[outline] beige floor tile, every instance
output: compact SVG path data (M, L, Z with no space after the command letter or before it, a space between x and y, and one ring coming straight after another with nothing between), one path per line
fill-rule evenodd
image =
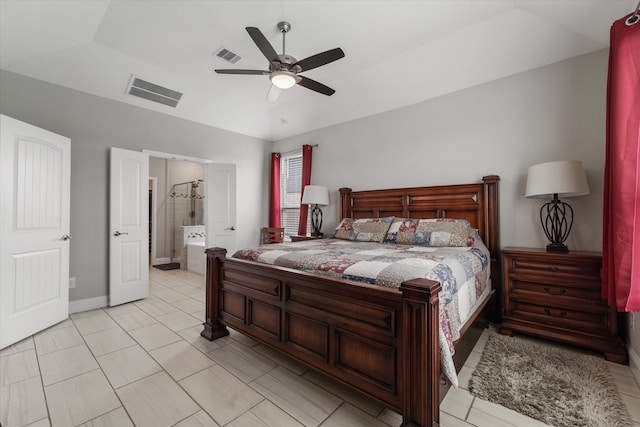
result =
M50 427L51 425L48 418L45 418L40 420L26 426L27 427Z
M123 407L119 407L119 408L93 419L77 427L134 427L134 425L127 414Z
M173 427L218 427L219 425L204 411L200 410L200 411L182 421Z
M94 333L85 336L85 340L92 353L96 357L135 345L137 343L120 327Z
M157 323L130 331L130 335L146 350L149 351L162 346L181 340L180 336L176 334L164 325Z
M631 369L629 365L624 365L617 363L606 361L605 362L605 363L611 373L627 376L632 375L632 373Z
M164 372L159 372L118 389L117 393L128 413L137 427L156 427L171 426L200 410L198 406L184 390Z
M0 351L0 357L2 357L14 354L31 349L35 349L34 341L32 336L24 339L1 350Z
M40 356L39 360L43 384L46 386L99 368L99 366L86 345L80 345Z
M160 371L161 367L139 346L133 346L111 353L98 357L97 360L113 387L118 388Z
M165 289L160 290L153 293L154 296L168 303L172 303L178 301L188 298L188 296L178 292L165 288Z
M139 310L140 309L134 305L136 304L130 303L124 304L112 307L106 307L103 309L106 313L112 317L125 314L131 313Z
M148 298L142 301L134 303L135 305L148 314L153 317L174 312L179 310L172 305L160 299L154 297L152 298Z
M635 423L640 423L640 398L635 397L623 394L620 395L622 399L626 405L632 419Z
M441 412L440 417L440 427L473 427L473 425L468 423L453 416L445 412Z
M72 314L72 319L74 323L81 335L85 335L90 334L112 328L119 326L112 320L113 319L102 310L95 310L89 312Z
M471 368L466 366L463 366L458 374L458 385L459 387L464 389L469 390L469 383L472 375L474 371L475 370Z
M148 352L175 380L179 380L209 367L215 364L213 360L196 349L184 340L182 340L156 349Z
M209 358L210 357L234 375L242 380L243 382L248 383L252 381L275 368L278 365L270 359L258 353L238 342L232 343L208 353Z
M191 327L202 325L203 322L186 313L182 311L178 311L166 314L158 316L155 318L162 323L170 329L176 332Z
M70 327L63 328L47 329L35 335L34 338L37 354L41 355L68 348L84 344L83 338L71 322Z
M48 416L44 393L40 377L36 376L22 381L16 382L0 388L0 424L4 426L25 426Z
M0 387L2 387L40 375L35 349L28 349L28 350L15 353L0 357Z
M248 347L253 347L259 344L259 342L231 328L228 328L231 338L232 338L236 341L240 342L244 345Z
M285 355L280 352L260 343L259 345L251 348L261 354L269 358L278 364L287 368L296 374L301 375L309 370L307 366Z
M630 375L624 376L613 372L612 376L617 387L619 392L625 394L635 397L640 398L640 389L637 384L634 377Z
M263 401L227 425L226 427L252 427L256 426L273 427L304 427L300 423L276 406L271 402L267 400L263 400Z
M137 308L136 307L136 311L132 311L127 313L115 316L113 318L125 331L129 331L154 324L159 322L153 318L143 311Z
M260 393L306 426L317 426L332 413L343 402L339 398L303 378L292 373L285 368L278 367L249 384Z
M65 427L79 425L111 411L121 406L119 400L102 372L98 369L45 387L45 391L52 427Z
M473 404L466 421L471 424L480 427L504 427L508 426L519 427L545 427L546 424L521 414L505 407L477 398L473 401ZM451 413L448 409L446 412Z
M444 399L441 403L441 410L461 419L465 420L475 397L467 390L460 388L451 387L447 393Z
M387 427L387 425L359 409L347 403L342 405L322 423L322 427L342 427L346 426L355 427Z
M205 305L204 301L197 301L191 298L186 298L186 299L174 302L171 304L178 308L184 312L192 315L195 313L203 311L205 309Z
M67 318L60 322L56 324L49 327L48 330L54 330L60 328L65 328L73 326L75 326L73 322L70 317L67 317Z
M385 409L383 406L369 398L344 386L336 381L331 379L325 375L313 370L309 370L303 377L311 382L336 395L345 401L362 410L373 417L377 417Z
M179 381L180 384L218 424L224 425L236 418L263 400L263 397L231 374L219 365L215 365L205 370Z
M228 336L220 338L214 341L210 341L200 335L203 329L202 325L193 327L178 331L178 334L187 342L203 353L207 353L219 348L224 345L231 343L234 340Z
M480 361L482 354L481 352L472 351L469 355L464 365L466 367L475 370L475 369Z
M379 420L390 426L395 427L400 427L403 420L402 416L398 413L390 409L386 408L378 417Z

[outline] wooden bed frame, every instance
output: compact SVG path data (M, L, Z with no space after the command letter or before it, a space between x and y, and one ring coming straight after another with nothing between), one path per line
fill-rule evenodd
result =
M289 269L226 257L226 249L210 247L207 252L206 293L206 321L201 335L211 341L228 334L227 325L315 369L401 413L404 426L439 426L440 385L439 330L439 282L423 279L415 279L403 282L398 290L311 274ZM484 176L481 183L354 192L347 188L340 189L342 217L360 218L389 216L419 218L466 218L479 232L491 254L492 289L500 290L499 250L498 175ZM499 307L499 292L494 292L492 304L488 298L465 325L463 336L456 345L456 357L465 359L479 335L470 333L475 318L487 323L489 310ZM464 361L456 360L458 370Z

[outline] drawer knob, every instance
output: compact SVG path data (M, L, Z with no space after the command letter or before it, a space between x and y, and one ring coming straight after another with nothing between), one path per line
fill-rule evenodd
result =
M566 289L565 288L561 288L560 290L556 292L552 291L549 287L545 286L544 289L546 292L552 295L563 295L566 291Z
M558 267L554 265L552 266L550 266L550 271L555 272L559 271L558 270Z
M545 307L544 310L545 313L550 316L555 317L562 317L566 316L567 312L563 310L560 311L559 314L554 314L552 313L550 308L549 307Z

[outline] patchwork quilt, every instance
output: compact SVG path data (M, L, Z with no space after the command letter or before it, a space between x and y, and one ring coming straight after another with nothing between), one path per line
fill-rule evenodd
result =
M454 351L453 342L460 337L460 328L480 300L489 290L489 272L490 258L488 249L478 237L470 247L432 247L369 242L356 242L338 239L311 240L293 243L272 244L238 251L232 257L269 264L365 283L397 288L404 281L416 278L424 278L439 281L442 287L440 295L440 346L442 369L453 384L457 386L457 378L452 358Z

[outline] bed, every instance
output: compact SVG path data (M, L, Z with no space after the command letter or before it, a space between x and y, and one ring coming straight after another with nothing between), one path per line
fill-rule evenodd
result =
M403 417L403 426L438 426L442 383L440 372L440 294L443 288L439 281L422 278L404 280L397 288L381 286L328 275L320 275L294 269L229 257L223 248L208 248L207 254L206 291L206 319L201 336L211 340L227 335L227 326L239 331L294 358L399 412ZM500 271L497 257L499 252L498 176L492 175L483 178L481 183L379 190L356 191L346 188L340 189L342 218L441 218L465 220L475 229L488 251L491 279L491 297L482 300L460 329L460 337L455 343L455 365L459 369L491 315L499 317Z

